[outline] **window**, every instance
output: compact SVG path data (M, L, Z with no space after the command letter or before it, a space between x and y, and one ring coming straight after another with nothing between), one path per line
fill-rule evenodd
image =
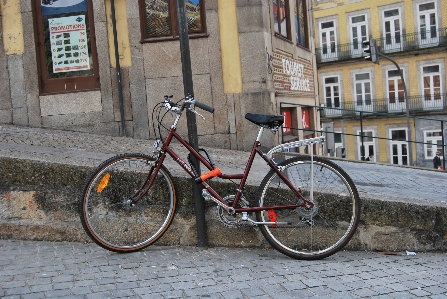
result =
M383 11L383 36L385 37L384 42L382 46L383 50L387 50L398 49L401 47L401 25L400 8Z
M406 109L405 102L405 97L404 88L400 73L398 70L387 70L388 94L388 111L402 111Z
M324 92L325 106L330 108L334 107L335 108L340 108L340 87L339 78L338 76L335 76L331 77L325 77L324 80ZM336 111L339 112L341 111Z
M290 40L290 32L289 9L289 0L273 0L274 27L275 33Z
M297 45L307 48L309 48L308 41L308 30L307 25L308 27L307 21L308 23L307 15L306 0L298 0L296 1L295 10L295 21L296 37L296 41Z
M427 2L429 3L418 4L418 20L420 44L425 44L438 43L439 39L437 31L437 12L435 2Z
M39 89L41 95L100 89L97 55L94 28L92 0L77 0L58 2L47 0L32 1L35 26L37 63L39 75Z
M358 16L354 16L350 18L351 26L352 51L352 54L362 54L364 46L363 46L362 42L368 39L367 32L368 32L367 27L366 15L360 15Z
M442 147L442 139L441 130L430 130L428 131L424 131L424 146L425 158L428 159L433 159L437 151L441 151Z
M140 17L142 24L141 29L143 41L149 41L170 40L178 38L178 21L176 0L139 0L140 4ZM189 35L192 37L197 36L206 36L205 10L204 5L205 0L186 0L186 14Z
M428 109L435 108L442 108L441 87L441 78L440 65L430 65L428 66L422 66L422 83L424 100L423 106Z
M372 131L363 131L363 140L364 152L364 156L362 156L362 135L361 131L357 131L358 139L358 151L359 157L361 157L366 158L371 156L375 157L375 149L374 136L374 132ZM371 161L371 157L370 160L368 161Z
M372 111L371 92L371 85L370 74L368 73L363 73L361 74L355 74L355 93L356 109L359 110L363 110Z
M391 151L391 163L401 165L408 165L408 150L407 152L408 145L406 141L407 139L407 133L406 129L391 129L390 131L391 139L390 143Z
M336 37L335 30L335 21L324 21L326 22L322 22L319 24L320 30L320 43L322 50L322 58L325 59L336 59L337 57Z

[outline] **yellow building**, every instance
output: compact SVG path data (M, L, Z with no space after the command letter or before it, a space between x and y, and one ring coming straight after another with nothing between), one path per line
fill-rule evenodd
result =
M432 167L432 160L437 150L441 150L446 138L446 128L445 124L447 107L446 86L447 42L447 0L415 0L393 1L386 0L340 1L313 0L313 8L320 101L323 127L333 129L335 133L335 143L329 151L332 155L342 155L348 158L361 160L372 154L374 161L405 165L409 164L428 167ZM376 39L380 64L365 60L367 46L361 42ZM396 66L392 61L396 62L402 71L404 82Z

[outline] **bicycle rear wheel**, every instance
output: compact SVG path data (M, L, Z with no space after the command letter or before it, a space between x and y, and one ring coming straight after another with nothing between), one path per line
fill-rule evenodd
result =
M80 216L83 227L92 240L105 249L118 252L131 252L139 250L148 246L160 238L167 229L172 221L176 207L176 198L174 186L171 176L163 165L156 175L155 182L148 191L144 192L147 183L153 175L154 158L140 154L123 154L111 158L102 163L91 175L85 185L80 203ZM132 206L131 199L136 196L142 198Z
M313 208L300 207L295 209L272 210L256 212L257 220L261 222L285 222L289 224L277 225L260 225L260 230L271 246L287 256L298 259L312 260L325 258L335 253L346 245L354 234L359 221L360 206L358 193L354 184L351 179L339 166L324 158L314 156L312 165L310 156L298 156L278 164L284 168L282 172L287 178L301 193L306 199L310 199L314 204ZM276 206L303 202L284 182L272 169L266 176L260 186L259 193L259 206ZM313 200L311 196L311 169L313 169Z

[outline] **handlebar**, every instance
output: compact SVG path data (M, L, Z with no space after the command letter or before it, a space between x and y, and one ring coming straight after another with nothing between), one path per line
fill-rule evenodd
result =
M200 108L211 113L214 113L214 108L207 105L196 100L194 100L194 104L195 106Z
M214 113L214 108L198 101L189 96L187 97L186 98L184 103L181 107L176 103L170 100L173 96L169 96L165 95L164 97L165 107L169 110L173 110L174 107L180 108L180 112L181 111L185 108L189 108L189 110L191 110L196 113L192 108L196 106L202 109L211 113ZM168 104L168 106L165 105Z

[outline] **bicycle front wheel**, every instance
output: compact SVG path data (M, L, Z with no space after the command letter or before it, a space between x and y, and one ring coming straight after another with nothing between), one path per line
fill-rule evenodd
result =
M257 212L257 220L261 222L282 222L283 224L260 225L260 230L271 246L284 254L293 258L311 260L320 259L330 256L345 246L353 236L359 221L360 204L357 190L351 179L339 166L324 158L314 156L312 165L310 156L298 156L278 164L283 168L282 173L305 198L313 202L313 208L300 207L295 209L275 209ZM284 182L272 169L266 176L260 186L259 195L259 206L278 206L299 203L303 202Z
M111 158L102 163L91 175L85 185L80 203L80 216L83 227L92 240L102 247L112 251L121 252L131 252L139 250L148 246L160 238L167 229L172 221L176 206L176 199L174 186L171 176L164 166L161 167L151 188L147 191L147 184L153 176L154 161L152 157L140 154L123 154ZM132 198L139 198L138 202L132 205Z

